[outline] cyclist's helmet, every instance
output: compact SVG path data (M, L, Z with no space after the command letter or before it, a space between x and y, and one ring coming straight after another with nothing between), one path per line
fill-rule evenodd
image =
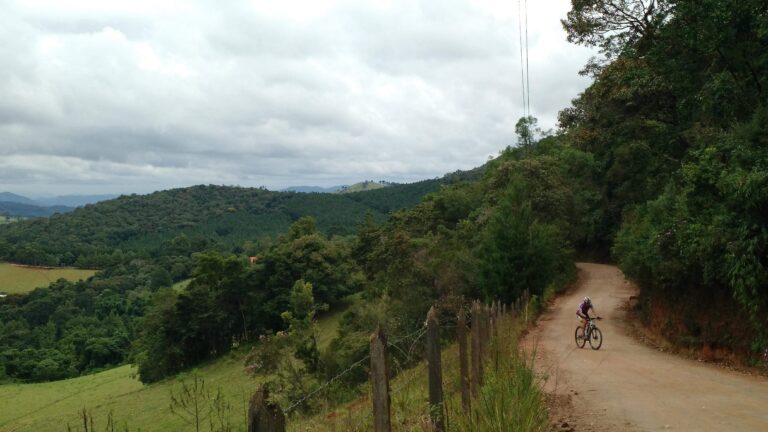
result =
M583 301L585 304L590 305L592 304L591 298L587 296L587 297L584 298Z

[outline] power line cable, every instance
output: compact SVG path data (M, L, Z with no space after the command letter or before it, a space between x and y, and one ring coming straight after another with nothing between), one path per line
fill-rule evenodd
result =
M527 108L528 116L531 116L530 101L531 97L530 92L530 84L529 61L529 55L528 32L528 17L527 0L524 0L525 18L525 52L526 82L527 104Z
M525 66L523 54L523 47L522 24L522 17L521 0L518 0L518 18L519 40L520 53L521 77L521 90L523 102L523 111L524 117L527 117L526 108L526 102L525 79Z

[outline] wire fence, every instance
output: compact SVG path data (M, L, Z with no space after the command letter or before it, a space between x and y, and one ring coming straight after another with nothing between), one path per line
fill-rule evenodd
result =
M352 363L339 373L319 384L311 391L292 401L281 413L291 414L304 404L321 394L335 383L370 361L370 385L365 395L347 406L347 413L333 411L318 421L335 430L359 431L363 430L392 431L392 410L397 407L394 420L398 425L416 423L435 431L442 431L448 416L448 404L444 399L443 391L441 339L445 339L445 334L455 332L460 322L467 327L467 331L458 331L460 342L457 356L451 355L450 370L458 375L459 385L453 385L454 391L460 387L463 411L468 414L469 404L464 404L464 400L474 399L483 383L483 364L498 368L498 352L494 353L502 315L507 311L522 316L523 306L527 312L530 295L526 292L524 296L508 308L495 301L491 306L474 302L470 316L462 318L443 316L440 322L436 310L432 308L425 323L413 331L390 342L380 329L373 335L368 353ZM423 354L428 360L415 368L410 368ZM396 386L390 386L389 381L392 375L400 377ZM302 430L315 430L318 425L302 426ZM273 429L278 432L285 432L284 422L281 429ZM421 342L425 342L423 351L418 350ZM471 345L466 342L468 338L472 340Z
M315 389L298 399L292 402L283 410L285 414L290 414L304 403L320 393L345 376L350 373L358 367L362 366L366 360L370 359L370 353L369 353L353 363L343 371L322 383ZM417 341L423 336L426 331L426 326L423 326L418 329L392 342L387 342L387 348L395 348L404 354L408 360L412 359L411 355ZM397 345L414 336L417 336L406 351Z

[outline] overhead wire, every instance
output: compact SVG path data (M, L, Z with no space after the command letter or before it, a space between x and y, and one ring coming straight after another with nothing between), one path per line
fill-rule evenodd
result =
M522 24L523 26L521 0L518 0L518 18L519 40L520 57L521 73L521 90L523 102L523 116L526 117L528 116L526 109L526 101L525 70L525 66L523 48L523 33Z
M525 22L525 57L526 79L527 108L527 112L528 116L531 116L530 99L531 99L530 90L530 84L529 61L529 55L528 32L528 17L527 0L524 0Z

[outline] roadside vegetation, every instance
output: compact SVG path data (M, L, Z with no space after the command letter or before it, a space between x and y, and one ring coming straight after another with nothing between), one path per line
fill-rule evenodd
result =
M595 81L559 116L563 134L570 146L592 154L599 169L602 203L595 244L617 261L624 272L642 286L642 307L648 324L677 343L693 348L725 349L755 361L768 345L768 167L768 3L758 0L663 0L647 2L592 1L576 2L564 23L570 41L600 48L606 61L590 63L585 70ZM718 310L729 319L712 317L711 310Z

